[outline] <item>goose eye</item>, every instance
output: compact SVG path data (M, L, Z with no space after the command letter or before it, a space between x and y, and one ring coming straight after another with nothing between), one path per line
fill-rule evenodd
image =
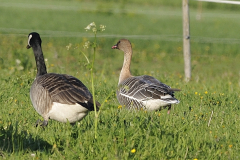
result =
M30 41L32 37L31 33L28 37L28 45L31 46L30 43Z

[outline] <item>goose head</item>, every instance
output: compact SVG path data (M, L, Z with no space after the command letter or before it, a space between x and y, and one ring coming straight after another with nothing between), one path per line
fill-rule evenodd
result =
M33 32L29 34L28 37L28 43L26 48L28 49L36 45L40 45L41 46L42 41L39 34L37 32Z
M116 45L112 46L112 49L117 49L121 50L125 53L131 51L132 47L130 41L126 39L122 39L118 41Z

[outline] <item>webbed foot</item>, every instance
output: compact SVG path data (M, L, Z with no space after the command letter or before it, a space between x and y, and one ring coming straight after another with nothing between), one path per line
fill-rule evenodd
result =
M39 124L41 127L46 127L48 125L48 121L44 120L45 121L41 121L40 119L38 119L35 124L35 125L37 128Z

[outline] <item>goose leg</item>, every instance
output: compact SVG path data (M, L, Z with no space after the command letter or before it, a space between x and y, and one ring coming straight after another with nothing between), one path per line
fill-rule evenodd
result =
M76 123L75 121L74 123L69 123L72 125L70 126L74 126Z
M46 127L48 124L48 120L44 120L42 124L41 125L42 127Z
M166 113L170 114L171 106L170 104L168 107L168 112Z
M48 125L48 121L46 120L42 121L39 119L38 119L35 124L36 127L39 125L43 127L46 127Z
M42 120L38 119L35 124L35 128L36 127L42 122L40 121Z

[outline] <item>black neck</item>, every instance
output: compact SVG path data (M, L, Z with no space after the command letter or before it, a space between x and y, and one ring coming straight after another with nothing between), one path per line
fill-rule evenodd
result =
M35 58L37 69L37 73L36 77L46 74L47 74L46 66L45 63L43 53L42 51L41 44L35 43L37 44L32 45L33 53L34 51Z

